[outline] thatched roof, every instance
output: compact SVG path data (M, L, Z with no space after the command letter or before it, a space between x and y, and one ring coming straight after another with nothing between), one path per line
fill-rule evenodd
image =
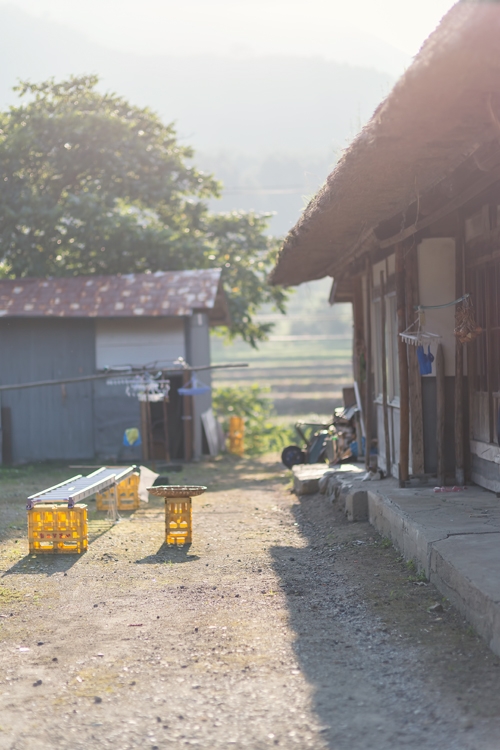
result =
M380 223L405 210L419 195L455 169L482 144L500 140L500 3L467 0L458 3L450 10L434 33L429 37L411 65L342 157L322 188L286 238L271 278L273 284L292 285L338 273L361 246L367 249L378 245L373 230Z

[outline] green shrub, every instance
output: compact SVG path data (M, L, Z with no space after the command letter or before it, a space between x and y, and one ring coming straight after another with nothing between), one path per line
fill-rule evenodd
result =
M273 419L275 413L273 404L269 396L270 388L255 384L250 386L232 387L221 387L213 389L213 406L214 412L222 421L224 431L227 435L229 431L229 420L231 416L243 417L245 421L244 436L245 453L249 455L258 455L280 450L295 439L290 427L277 425Z

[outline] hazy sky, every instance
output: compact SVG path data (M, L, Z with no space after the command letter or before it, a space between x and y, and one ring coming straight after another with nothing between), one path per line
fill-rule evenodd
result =
M451 0L329 0L12 0L0 4L14 6L38 16L47 15L53 20L77 29L93 40L117 49L142 53L192 53L197 51L242 54L250 53L317 54L328 56L342 34L350 35L373 36L409 55L414 55L425 38L435 27L444 13L454 4Z

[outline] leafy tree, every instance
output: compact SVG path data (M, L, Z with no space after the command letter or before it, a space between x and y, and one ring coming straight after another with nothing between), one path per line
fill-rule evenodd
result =
M260 305L269 303L283 312L287 293L265 282L277 251L277 241L265 235L268 217L242 212L215 214L209 212L205 200L218 195L219 185L212 176L204 174L192 166L193 149L179 144L173 125L165 125L153 111L136 107L115 94L101 94L96 88L98 80L96 76L81 76L57 83L51 80L38 84L23 82L16 88L23 102L0 115L0 275L6 277L108 274L215 267L223 267L223 282L228 296L232 321L229 336L240 336L254 346L269 333L270 325L257 323L253 316Z
M229 421L231 416L239 416L244 418L244 437L245 453L249 455L258 455L281 450L288 444L294 441L293 431L289 427L277 424L274 418L275 414L273 403L270 397L270 388L255 384L250 386L229 387L217 387L213 389L213 407L216 414L222 421L223 428L226 434L229 432Z

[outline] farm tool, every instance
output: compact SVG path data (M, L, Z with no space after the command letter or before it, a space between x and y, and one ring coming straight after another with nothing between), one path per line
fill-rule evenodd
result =
M336 430L333 424L328 424L301 422L296 422L295 428L298 435L303 442L304 449L297 445L292 445L288 446L282 451L281 458L283 464L290 469L295 465L300 464L307 464L318 463L333 458L333 450L331 456L327 454L327 449L336 437Z

